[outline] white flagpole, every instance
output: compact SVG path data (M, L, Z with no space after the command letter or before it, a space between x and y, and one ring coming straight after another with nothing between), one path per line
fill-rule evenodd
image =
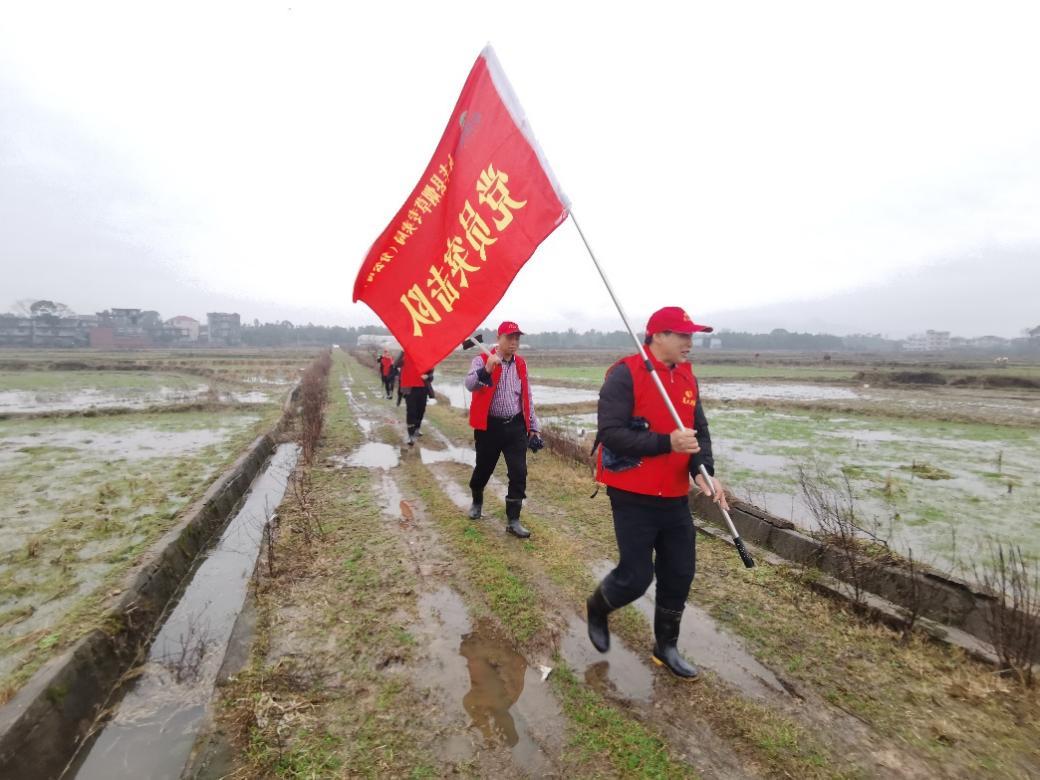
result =
M643 343L637 336L621 304L594 253L571 209L569 213L572 220L626 328L632 337L643 362L650 374L658 391L678 429L684 431L685 427L665 388L661 379L650 361ZM746 548L727 510L720 506L722 512L738 552L746 567L750 568L754 566L754 562ZM714 483L702 463L700 470L712 496L716 496Z

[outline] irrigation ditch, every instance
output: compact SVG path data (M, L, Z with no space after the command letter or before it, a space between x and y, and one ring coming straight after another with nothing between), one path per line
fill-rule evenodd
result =
M212 691L212 680L224 657L232 627L243 606L249 573L255 563L266 525L285 490L285 480L299 456L299 446L289 442L289 429L298 411L299 384L288 392L277 424L255 439L144 557L120 590L114 592L102 623L38 670L0 710L0 777L25 778L140 776L144 777L179 776L183 763L176 767L177 755L192 747L195 725L201 719ZM180 720L181 744L157 753L156 727Z

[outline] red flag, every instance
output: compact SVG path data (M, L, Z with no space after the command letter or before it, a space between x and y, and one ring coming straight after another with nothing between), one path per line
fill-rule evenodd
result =
M353 300L368 303L418 365L434 366L482 323L537 247L567 216L568 203L553 175L490 45L480 54L469 75L443 135L423 175L397 214L369 250L355 281Z

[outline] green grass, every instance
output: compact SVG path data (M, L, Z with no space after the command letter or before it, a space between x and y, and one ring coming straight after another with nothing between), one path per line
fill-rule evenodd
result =
M661 738L649 731L638 722L604 701L599 694L580 682L561 659L556 658L554 671L549 679L566 715L574 727L569 746L579 752L579 764L607 756L620 777L659 778L693 778L698 776L691 768L670 758L668 747Z

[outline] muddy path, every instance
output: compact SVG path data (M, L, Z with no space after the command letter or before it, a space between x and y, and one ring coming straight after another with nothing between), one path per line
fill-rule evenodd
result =
M373 372L338 354L326 445L313 467L316 498L306 500L326 527L320 543L301 543L307 523L284 506L276 569L262 598L252 666L225 691L225 730L238 733L239 754L219 776L426 776L823 777L969 777L988 767L996 776L1029 777L1038 765L1036 702L1012 696L998 681L973 682L980 670L943 650L915 642L900 650L892 633L864 623L807 590L797 574L766 564L746 573L724 544L699 538L698 572L679 645L703 670L700 682L684 684L649 663L654 592L612 616L613 649L601 656L588 644L583 599L615 559L607 504L588 501L592 483L579 469L543 452L532 457L524 521L534 535L524 542L504 534L504 466L488 486L483 520L466 519L473 454L465 418L447 405L431 405L416 447L406 446L402 409L382 398ZM969 732L980 716L992 721L991 728Z
M524 550L542 544L561 549L565 544L553 520L561 514L560 508L537 496L527 501L527 516L535 515L542 527L532 542L523 543L504 535L503 477L498 472L489 485L486 515L480 522L513 569L523 568L538 586L539 601L544 604L547 626L520 648L532 668L553 666L562 661L592 688L666 737L670 745L704 777L757 776L780 768L744 746L731 744L731 723L705 715L702 705L760 712L809 736L826 727L835 737L809 749L805 759L837 764L850 772L865 771L873 776L928 777L927 764L912 752L898 749L877 750L880 739L861 721L795 685L750 653L741 641L695 604L689 604L682 628L681 646L707 673L699 688L712 690L700 696L649 663L653 609L653 588L629 610L628 622L636 628L616 637L610 654L600 655L589 645L581 602L572 592L554 585L555 577ZM440 416L434 411L424 423L425 434L413 448L404 447L404 432L394 408L365 387L363 377L344 388L363 428L382 429L400 451L399 461L389 468L384 459L380 483L387 511L406 510L409 548L422 575L443 570L444 543L437 518L452 510L461 515L469 506L468 478L474 453L466 441L451 437L435 423ZM585 559L589 540L578 540L587 544L573 546L573 553L589 584L601 578L614 565L610 559ZM438 501L427 507L417 498L431 479L450 506ZM635 633L640 639L624 641Z

